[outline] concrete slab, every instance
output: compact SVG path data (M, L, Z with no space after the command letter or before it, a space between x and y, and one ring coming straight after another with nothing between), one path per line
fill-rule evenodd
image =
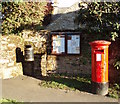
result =
M64 90L55 89L49 88L44 88L39 86L39 83L42 81L31 77L25 76L20 76L15 78L2 80L2 97L5 98L14 99L21 102L21 101L26 102L118 102L118 100L116 99L111 98L103 96L97 95L95 95L88 93L76 91L71 91L67 92Z

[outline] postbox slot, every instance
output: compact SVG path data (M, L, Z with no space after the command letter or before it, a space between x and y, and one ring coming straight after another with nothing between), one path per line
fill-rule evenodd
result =
M94 53L104 54L104 50L95 50Z

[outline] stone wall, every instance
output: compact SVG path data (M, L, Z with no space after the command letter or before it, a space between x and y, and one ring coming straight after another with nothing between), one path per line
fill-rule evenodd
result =
M18 36L11 35L9 36L1 36L0 39L0 77L2 77L4 79L14 77L20 75L18 74L23 74L22 71L22 64L20 63L16 63L16 48L19 47L23 50L24 43L22 38Z
M91 66L89 60L79 55L69 55L61 56L51 55L47 53L48 48L48 46L50 50L50 44L49 46L50 41L49 35L50 36L48 31L43 31L35 32L26 30L26 31L24 30L21 37L19 36L12 35L8 36L1 36L0 41L1 46L0 47L0 77L4 78L9 78L14 77L19 75L24 74L25 70L24 70L26 67L26 73L31 73L31 70L29 69L31 65L28 63L24 61L18 62L16 62L16 49L18 46L21 50L22 54L21 58L22 57L24 58L25 53L24 52L24 45L31 44L33 47L34 51L34 55L35 61L33 62L34 64L34 71L35 75L40 76L41 73L43 77L44 76L45 76L52 72L61 73L84 74L90 74L91 72Z
M1 36L0 39L0 77L4 79L9 78L15 77L19 75L22 75L24 71L23 69L24 69L25 64L29 72L29 67L28 63L25 63L23 58L24 58L25 53L24 52L24 45L25 45L29 44L33 46L34 50L34 52L36 59L34 62L35 66L34 69L36 69L35 71L41 70L42 72L41 74L44 76L46 76L46 67L47 63L46 60L47 54L46 50L47 44L46 45L47 40L47 36L48 32L43 30L43 31L36 32L30 31L27 30L26 32L25 29L22 33L22 36L11 35L7 36ZM20 61L22 62L15 62L17 61L16 56L17 58L16 52L16 48L20 47L22 54L19 58L23 59Z
M35 56L36 58L34 64L35 75L36 73L37 75L38 71L40 72L40 69L42 73L41 74L44 76L46 76L47 64L47 60L46 62L47 58L47 48L48 40L47 42L49 33L50 32L43 30L36 32L25 30L21 33L23 34L22 36L24 40L25 45L30 44L33 46L34 50L34 54L36 54Z
M42 75L45 76L49 73L55 72L56 73L65 73L80 74L78 73L83 74L90 74L91 72L91 66L88 59L84 58L82 57L84 56L76 55L69 55L63 56L49 55L47 54L48 49L51 49L50 44L50 35L48 31L44 31L36 32L29 31L27 30L22 32L25 45L26 44L31 44L34 48L34 54L38 54L34 56L36 57L34 64L34 70L38 71L35 74L39 73L40 67L41 69ZM42 58L41 59L41 60L38 59ZM40 65L38 64L39 62L40 64Z
M51 72L51 70L56 72L57 73L66 73L70 74L68 73L73 74L90 74L91 72L91 64L90 66L89 61L81 56L77 55L70 55L62 56L48 55L47 60L47 71L50 72Z

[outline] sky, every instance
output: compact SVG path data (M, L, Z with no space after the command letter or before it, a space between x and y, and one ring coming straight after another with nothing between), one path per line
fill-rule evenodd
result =
M80 0L57 0L58 2L58 7L69 7L75 3L76 2Z

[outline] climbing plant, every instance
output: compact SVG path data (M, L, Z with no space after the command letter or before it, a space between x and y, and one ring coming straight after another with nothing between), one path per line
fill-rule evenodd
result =
M81 29L86 30L88 30L85 32L89 32L94 33L92 32L98 33L105 34L111 37L111 39L115 41L115 37L116 39L119 35L120 27L120 2L94 2L88 3L86 2L87 7L83 6L83 3L80 4L81 10L80 8L79 14L77 18L77 23L81 24L82 26L84 23L85 28L84 29L80 27ZM84 4L85 6L85 3Z
M45 15L48 8L46 7L47 3L47 1L45 2L2 2L2 12L3 16L2 29L2 33L3 35L14 34L20 34L20 32L24 29L26 29L39 30L43 28L42 25L43 20Z

